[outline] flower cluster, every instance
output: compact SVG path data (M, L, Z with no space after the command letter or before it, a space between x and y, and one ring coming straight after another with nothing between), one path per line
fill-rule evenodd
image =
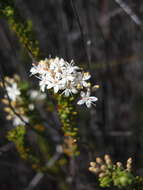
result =
M64 60L57 57L53 59L49 59L41 60L37 65L33 64L33 66L30 71L32 75L36 75L39 80L40 78L40 83L39 83L41 91L45 91L45 89L53 89L54 93L62 92L60 93L67 97L68 97L73 94L77 94L81 91L81 100L77 102L80 105L85 103L88 108L92 106L90 105L94 103L93 102L97 101L97 98L93 96L90 96L91 88L91 84L88 80L92 77L91 76L88 72L84 72L80 67L74 65L74 63L72 60L70 63L65 61ZM86 92L82 91L84 90L88 91Z
M25 111L23 107L20 105L22 104L21 93L18 87L18 83L20 80L19 76L15 75L14 76L13 78L5 77L5 88L6 92L4 98L3 97L2 101L5 105L5 109L4 107L5 112L7 112L7 120L12 120L14 126L25 125L25 123L29 121L28 117L25 115ZM20 116L20 118L14 113L10 106L10 105L14 108L15 112L19 114ZM3 86L1 82L0 85L1 86Z
M127 161L126 166L125 168L121 162L117 162L114 164L111 159L109 155L105 155L103 159L99 157L97 157L95 162L90 162L90 164L89 171L90 171L98 175L101 187L106 187L115 186L120 188L127 187L135 183L136 179L131 172L132 168L132 158L129 158Z

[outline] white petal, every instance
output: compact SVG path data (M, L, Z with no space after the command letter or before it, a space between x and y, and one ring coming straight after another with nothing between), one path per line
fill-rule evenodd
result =
M86 88L90 86L90 83L83 81L82 83L85 88L86 86Z
M38 73L37 69L33 67L30 69L31 74L34 75Z
M71 75L67 76L67 79L71 81L75 81L73 80L76 78Z
M81 91L80 95L82 96L80 97L85 97L85 92Z
M86 97L89 97L90 95L90 90L88 90L86 94Z
M74 66L74 68L75 70L79 70L81 68L77 66Z
M53 84L50 82L48 83L46 88L49 89L53 88Z
M89 97L91 101L95 102L96 100L97 102L98 98L93 96Z
M64 93L67 98L70 94L69 88L68 90L67 88L64 92Z
M73 88L71 89L73 90L71 90L73 94L77 94L78 93L77 89Z
M57 93L59 90L59 86L57 84L54 88L54 93Z
M77 104L80 105L84 104L85 102L86 101L82 99L78 101Z
M87 102L85 103L88 108L92 107L91 106L91 101L87 100L89 101L85 101Z
M41 85L40 88L43 93L45 90L45 85Z

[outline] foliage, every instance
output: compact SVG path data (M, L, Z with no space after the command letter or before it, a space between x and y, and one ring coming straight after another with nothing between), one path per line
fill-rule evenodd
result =
M8 140L14 142L16 146L16 148L20 155L22 159L26 160L31 163L33 169L38 170L36 171L40 171L41 170L41 166L39 165L41 165L40 161L41 163L40 159L33 154L31 149L27 144L25 140L26 134L27 133L26 128L25 126L17 126L16 128L9 131L7 136Z

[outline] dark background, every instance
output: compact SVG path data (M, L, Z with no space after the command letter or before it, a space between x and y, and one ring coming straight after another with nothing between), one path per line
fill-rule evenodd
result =
M99 84L100 88L95 95L99 98L96 108L89 110L81 110L81 114L78 123L80 129L81 143L81 154L79 158L81 165L81 170L82 176L79 172L79 177L78 190L90 190L95 189L94 184L94 176L88 173L88 163L94 160L96 156L101 156L107 153L111 154L113 159L125 162L128 157L133 157L135 170L137 174L143 174L143 166L142 162L143 158L143 98L143 34L142 26L143 12L143 4L142 0L128 0L124 1L126 4L140 20L139 24L134 21L131 15L129 15L113 0L78 0L74 1L74 7L69 0L42 0L38 1L32 0L17 0L17 5L23 17L32 19L37 38L40 42L43 58L51 56L53 57L58 56L70 61L72 58L78 66L79 64L92 73L92 80ZM4 75L12 76L14 73L18 73L24 80L29 78L29 69L31 66L31 60L25 56L16 36L9 29L6 20L0 18L0 63L4 69ZM13 146L1 152L0 159L0 189L3 190L11 189L20 190L29 183L34 173L18 156ZM1 108L0 117L0 141L1 147L5 146L5 138L6 130L10 125L5 119ZM62 189L57 186L52 186L55 182L48 178L42 180L37 189Z

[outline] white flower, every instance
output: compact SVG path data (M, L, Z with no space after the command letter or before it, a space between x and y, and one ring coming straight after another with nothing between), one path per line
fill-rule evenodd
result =
M14 83L8 86L6 86L6 90L10 99L10 100L15 101L17 98L21 93L17 86L17 83Z
M46 94L44 93L39 92L41 91L34 90L30 90L28 93L29 97L30 95L31 100L39 100L37 101L44 100L46 98Z
M57 79L57 78L51 78L49 81L48 85L47 83L47 89L49 89L53 88L55 94L56 93L61 89L61 84L62 86L61 82L62 81Z
M78 66L74 66L74 62L73 59L70 63L66 62L66 71L69 73L73 73L80 69Z
M72 87L71 88L67 88L63 91L62 95L63 94L67 97L69 97L73 92L73 94L77 94L78 92L78 90L76 88Z
M79 74L78 72L78 75L76 79L77 83L79 88L83 88L83 87L87 88L90 87L90 83L86 81L88 80L92 77L91 76L88 72L83 72L85 73L80 72Z
M50 64L50 68L51 70L55 70L55 72L59 71L58 72L63 69L64 69L65 61L63 59L59 59L57 56Z
M65 89L66 88L73 85L76 86L75 79L75 77L68 73L66 73L64 72L62 76L62 79L60 80L61 86L61 90L62 88ZM72 85L71 84L72 82Z
M86 93L82 91L81 94L82 99L77 102L78 105L86 104L86 105L89 109L93 103L94 104L93 102L95 102L99 99L96 98L98 97L90 96L90 92L88 91L86 92L88 93Z
M34 66L30 69L31 75L34 75L38 73L38 69L37 66Z
M33 63L33 67L30 69L31 75L42 74L46 74L49 67L49 62L47 58L45 60L41 60L38 64L39 65L37 65Z
M29 104L28 106L29 110L32 110L30 111L34 110L35 107L34 104Z
M31 90L27 93L29 94L31 99L33 100L37 98L38 96L38 91L36 90Z
M48 88L47 86L50 86L50 83L48 79L47 81L47 77L41 77L41 79L39 78L41 81L39 83L41 91L44 92L46 87L48 89L53 88L51 87Z
M16 126L21 125L25 125L25 121L26 123L30 120L25 116L21 116L23 120L23 121L17 116L16 115L13 119L13 125Z
M92 77L91 76L88 72L84 72L86 73L83 73L82 81L82 85L85 87L89 87L90 85L90 83L86 81L88 80Z

